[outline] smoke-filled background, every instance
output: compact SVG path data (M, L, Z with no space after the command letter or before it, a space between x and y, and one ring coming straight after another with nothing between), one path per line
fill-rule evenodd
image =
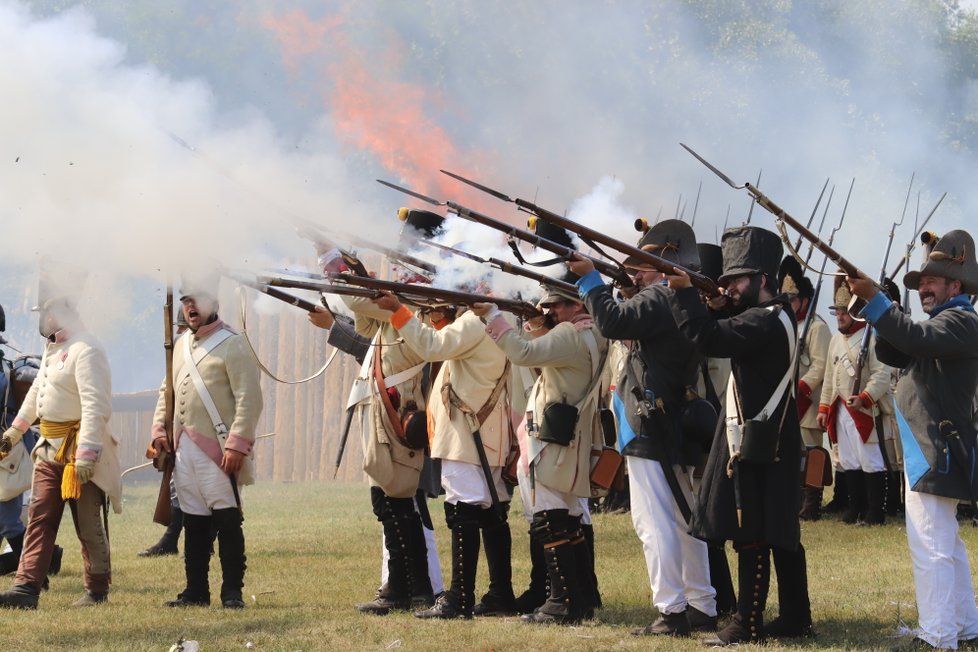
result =
M401 228L394 215L398 206L426 207L374 182L381 177L521 225L525 214L439 174L448 168L633 242L634 217L692 219L699 238L715 242L724 224L736 225L748 218L749 195L730 189L678 146L685 141L740 183L761 176L760 187L794 216L806 221L825 178L836 188L824 229L837 222L851 179L856 183L836 248L873 275L879 268L889 225L900 218L911 174L917 174L906 221L897 234L891 266L912 234L918 199L924 215L944 190L950 194L930 224L937 232L973 226L978 201L971 178L978 166L978 17L954 0L810 0L677 0L673 2L359 2L170 0L164 3L46 0L0 2L0 219L4 255L0 264L0 301L8 315L7 338L22 350L41 350L33 316L38 258L45 255L89 271L81 313L110 350L116 392L156 387L162 374L159 309L164 285L192 269L220 264L235 268L314 265L314 249L294 229L303 220L393 245ZM498 234L468 225L442 241L502 257ZM314 355L300 348L318 337L299 320L293 351L264 350L281 370ZM750 223L771 228L773 219L757 207ZM237 313L236 297L221 304L225 318Z

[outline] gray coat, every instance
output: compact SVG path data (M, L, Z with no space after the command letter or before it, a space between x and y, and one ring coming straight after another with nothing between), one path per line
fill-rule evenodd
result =
M874 324L879 336L876 346L877 357L886 364L907 370L898 383L896 393L897 406L912 433L912 437L903 436L906 472L914 491L970 501L978 484L978 475L975 471L976 436L972 423L973 408L978 377L978 314L966 308L949 308L922 322L915 322L892 304ZM968 460L953 457L937 425L943 420L950 420L961 435Z

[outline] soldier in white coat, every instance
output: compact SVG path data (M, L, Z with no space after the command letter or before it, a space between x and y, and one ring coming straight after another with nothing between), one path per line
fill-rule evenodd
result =
M818 423L827 430L831 441L837 446L839 462L846 476L846 484L849 497L848 507L842 518L845 523L853 524L860 520L866 524L877 525L885 521L884 502L888 465L881 449L880 436L886 446L886 440L894 437L895 432L891 427L894 410L891 381L892 368L879 361L871 341L857 389L852 387L861 345L868 326L866 322L853 319L846 310L852 295L839 276L833 308L839 330L831 337L820 401Z
M111 577L110 546L104 518L108 500L116 513L121 512L121 471L118 456L118 441L109 430L108 423L111 413L111 380L107 356L98 341L85 330L76 310L76 295L50 285L43 276L39 294L39 331L46 341L40 369L11 427L6 430L0 443L0 457L5 456L35 421L40 420L41 437L33 451L34 468L29 517L22 553L13 588L0 594L0 606L28 609L37 608L39 593L49 568L65 505L69 506L82 549L85 594L72 606L88 606L104 603L107 599Z
M173 431L175 454L173 482L183 514L186 587L175 599L165 602L168 607L205 606L210 604L209 567L212 546L216 530L222 572L221 603L224 608L239 609L244 607L242 592L246 562L240 487L254 483L253 449L257 425L263 406L258 365L246 342L219 318L217 296L218 279L212 278L184 287L181 295L182 311L189 328L174 344L172 381L175 395ZM165 430L165 399L162 389L154 418L151 447L158 456L164 450L172 454Z
M515 610L510 563L511 537L506 518L510 497L501 477L511 446L508 392L510 369L505 356L489 338L480 319L471 312L466 312L440 330L424 324L393 295L386 294L374 302L381 308L390 312L390 322L408 345L427 361L443 363L433 382L428 410L428 427L431 455L442 463L442 485L446 492L445 506L446 522L452 532L452 575L450 588L441 595L432 608L415 614L421 618L472 618L475 606L475 584L480 544L480 530L493 532L486 550L490 573L489 600L495 603L493 611ZM489 483L481 465L475 435L477 431L480 436L494 489L501 503L494 506Z

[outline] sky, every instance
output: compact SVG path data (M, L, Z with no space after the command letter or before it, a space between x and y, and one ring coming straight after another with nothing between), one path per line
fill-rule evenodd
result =
M85 278L81 315L110 351L117 392L155 387L162 372L158 330L162 288L218 266L247 271L286 265L313 268L314 250L302 227L348 242L347 233L391 247L402 243L397 208L427 206L375 183L382 178L441 200L451 200L522 227L527 215L439 173L448 169L634 243L633 220L679 217L692 222L700 240L716 242L723 227L747 220L750 196L727 187L678 145L686 142L737 182L754 181L792 215L806 222L826 178L834 192L823 230L838 222L850 182L856 181L836 248L874 276L879 269L890 225L900 219L912 174L909 209L896 238L891 265L912 235L912 220L948 193L931 225L939 232L973 225L975 156L947 127L975 122L978 96L971 83L953 84L955 69L940 38L945 25L935 2L829 1L533 2L420 1L399 3L181 0L142 3L0 0L0 89L0 219L5 247L0 269L0 301L8 315L8 340L23 351L41 349L32 307L40 261L56 261L73 281ZM452 217L441 241L512 261L498 234ZM473 265L438 260L445 269L435 282L449 286L474 280ZM488 283L500 294L528 290L526 284L497 274ZM236 311L233 283L223 283L222 305ZM750 223L773 229L773 218L756 207ZM257 309L280 309L265 301Z

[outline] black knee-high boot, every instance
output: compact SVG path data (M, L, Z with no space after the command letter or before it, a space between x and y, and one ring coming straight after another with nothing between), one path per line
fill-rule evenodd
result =
M432 608L414 613L415 617L427 619L432 618L440 619L471 618L473 614L475 585L480 544L479 516L482 509L477 505L465 503L451 504L445 503L446 522L452 532L452 571L450 588L440 595Z
M849 498L845 472L838 470L834 470L834 483L833 496L829 503L825 505L822 512L829 513L836 513L843 512L848 508Z
M10 552L0 555L0 575L5 575L16 571L18 567L24 539L24 531L20 534L13 537L7 537L7 541L11 548Z
M535 513L531 527L532 535L539 539L543 546L551 588L547 601L533 613L520 617L525 622L537 623L572 624L579 622L587 608L588 602L581 589L576 548L583 543L583 536L572 530L572 523L567 509L556 509Z
M550 592L549 581L543 547L539 540L530 534L529 543L531 566L529 587L516 599L518 613L523 614L532 613L545 602Z
M510 506L510 502L502 502L502 511L491 507L482 509L480 513L480 526L489 575L489 586L487 592L474 607L474 614L485 616L502 616L513 615L517 612L516 601L512 586L512 539L507 517Z
M792 551L772 546L772 556L778 582L779 615L765 627L766 635L781 638L806 637L814 635L812 624L810 601L808 592L806 552L803 545L799 543L798 548Z
M887 475L886 471L872 473L864 473L866 504L864 515L864 523L868 525L882 525L885 521L885 515L886 481Z
M406 526L407 521L405 512L407 508L413 513L413 499L387 497L379 487L371 487L371 496L374 512L383 527L385 548L388 554L388 578L386 584L377 594L373 601L356 605L359 612L377 615L386 615L392 610L404 610L410 607L412 569L410 555L410 541Z
M179 552L177 546L181 530L183 529L183 512L177 507L171 507L171 520L165 531L158 542L148 548L137 553L138 556L144 557L175 555Z
M184 557L186 580L186 588L173 600L168 601L164 604L171 607L186 606L206 606L210 604L210 596L208 575L213 539L211 515L194 515L185 513L183 518L184 524Z
M220 561L222 570L222 579L221 596L222 606L226 608L239 609L245 607L242 595L243 581L246 568L245 541L242 526L242 518L241 511L236 508L213 510L213 516L217 534Z
M847 509L844 514L842 519L844 523L853 524L857 522L860 518L864 516L866 505L866 497L865 476L862 470L847 470L845 472L849 501Z
M587 545L587 572L590 578L591 602L592 609L597 609L603 606L598 583L598 579L595 570L595 535L593 525L589 524L581 524L581 530Z
M732 621L714 637L703 641L709 646L724 646L739 643L762 641L764 637L763 613L765 608L770 581L770 573L771 561L768 547L764 544L743 548L738 551L738 603L737 611Z

